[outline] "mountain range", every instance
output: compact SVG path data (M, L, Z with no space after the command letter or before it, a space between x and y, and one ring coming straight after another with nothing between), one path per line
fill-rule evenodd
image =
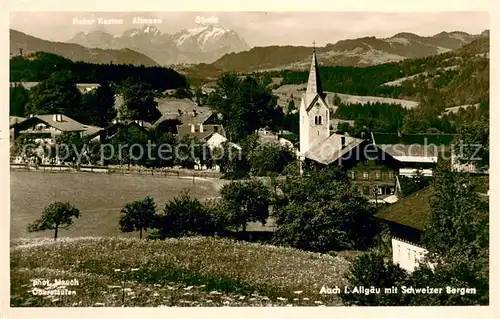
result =
M324 47L316 48L318 58L323 66L366 66L398 61L409 58L424 57L455 50L479 38L489 37L489 31L485 30L480 34L470 34L463 32L442 32L433 36L425 37L406 32L398 33L389 38L366 37L339 41L334 44L328 44ZM250 50L238 53L227 54L214 62L213 66L221 70L228 71L248 72L285 69L306 69L310 64L311 47L301 46L267 46L265 47L255 47Z
M145 26L139 28L126 30L121 35L114 35L102 30L78 33L66 43L48 41L36 38L11 29L10 41L11 55L16 54L22 48L25 52L42 51L58 54L74 61L80 60L88 62L145 65L157 65L172 66L192 74L191 69L207 69L223 71L249 72L285 69L297 70L307 69L310 63L311 47L301 46L270 46L250 48L243 38L233 30L214 25L201 25L196 28L186 29L174 34L162 33L156 26ZM398 33L388 38L365 37L338 41L316 49L318 58L323 66L366 66L399 61L409 58L425 57L458 49L479 38L489 38L489 31L485 30L480 34L471 34L459 31L439 33L433 36L425 37L406 32Z
M106 64L111 62L115 64L129 64L151 66L155 66L159 64L149 57L145 55L128 48L124 48L117 50L90 48L75 44L59 42L54 42L40 39L15 30L10 29L10 56L17 55L22 49L22 53L27 55L39 51L56 54L74 61L81 61L93 63Z
M186 29L174 34L164 34L157 27L147 25L140 28L127 30L120 35L113 35L102 31L80 32L67 42L92 48L109 49L119 49L128 48L149 56L160 64L167 65L190 63L209 63L213 62L225 54L235 52L245 51L251 49L242 38L234 31L220 26L210 25L200 26L196 28Z

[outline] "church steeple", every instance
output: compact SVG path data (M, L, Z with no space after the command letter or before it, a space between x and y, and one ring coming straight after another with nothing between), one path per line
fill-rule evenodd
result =
M322 98L326 95L324 94L320 77L317 59L316 54L315 42L313 42L313 52L311 65L309 75L307 86L305 99L306 107L308 107L317 94Z

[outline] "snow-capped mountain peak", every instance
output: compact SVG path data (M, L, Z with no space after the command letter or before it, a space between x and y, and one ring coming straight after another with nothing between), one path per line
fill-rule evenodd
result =
M161 31L157 28L155 26L151 26L147 25L148 26L144 26L142 30L144 32L142 33L147 33L151 34L155 36L161 34Z
M150 25L145 25L137 26L137 28L125 30L121 35L114 35L100 31L93 31L87 34L81 32L68 42L80 44L87 47L121 49L126 48L132 49L149 56L160 63L167 65L177 63L211 63L227 53L246 51L250 49L244 40L234 31L215 24L200 24L196 27L183 30L175 34L162 33L156 26Z
M135 37L140 35L153 36L157 36L162 35L161 31L156 27L155 26L147 25L143 26L143 27L139 29L139 28L127 30L123 33L122 37Z
M206 25L183 30L174 35L174 41L180 51L187 52L205 52L217 50L223 48L229 48L231 52L237 52L247 50L249 49L248 45L234 31L221 26L211 25Z

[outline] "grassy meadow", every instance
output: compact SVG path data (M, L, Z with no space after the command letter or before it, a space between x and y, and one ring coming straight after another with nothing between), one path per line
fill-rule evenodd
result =
M118 228L118 220L120 211L127 202L143 199L147 196L154 198L159 210L163 209L166 201L171 199L182 191L188 189L191 195L200 199L219 196L219 188L224 184L224 180L196 178L194 184L191 177L182 178L172 177L84 173L17 172L13 170L10 175L11 183L11 238L32 237L50 237L54 234L50 231L28 233L26 229L27 225L37 219L45 206L55 201L68 201L80 209L81 217L67 230L61 230L59 236L63 237L86 236L139 236L134 233L121 233Z
M207 237L195 237L157 241L150 241L121 237L65 237L56 241L46 238L13 239L11 243L11 307L47 306L51 307L128 306L329 306L342 305L337 295L325 295L319 293L322 286L333 287L344 283L342 277L350 263L344 258L279 247ZM68 280L78 279L80 285L65 287L75 291L75 295L57 296L32 295L33 287L30 280L35 278ZM64 287L53 286L45 289L63 289Z

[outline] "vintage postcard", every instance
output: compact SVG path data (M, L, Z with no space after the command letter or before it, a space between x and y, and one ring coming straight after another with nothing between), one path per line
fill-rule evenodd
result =
M8 297L2 304L9 319L26 311L65 310L76 316L78 309L161 308L161 315L199 306L212 311L227 307L239 316L244 307L296 312L318 308L343 311L376 306L405 311L407 306L475 306L487 316L492 305L490 281L490 15L488 11L338 11L318 10L168 11L9 11L8 35L9 127L3 127L2 149L9 166L4 180L10 189L8 226Z

